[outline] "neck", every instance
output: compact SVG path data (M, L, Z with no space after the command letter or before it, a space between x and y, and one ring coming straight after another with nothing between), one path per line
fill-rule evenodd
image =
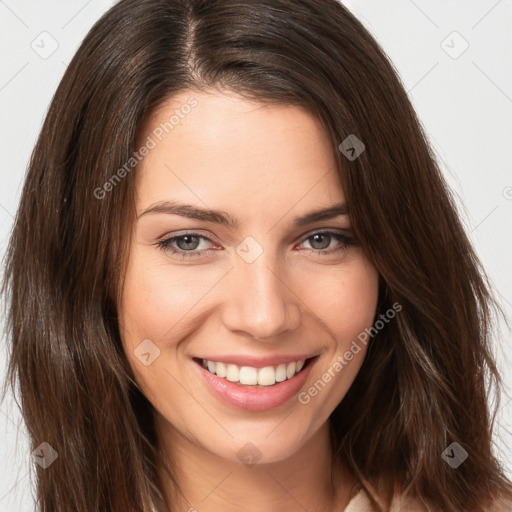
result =
M160 477L164 487L167 501L174 510L209 512L238 512L242 509L247 512L294 512L299 509L335 512L344 510L350 500L354 479L343 467L341 463L331 464L331 449L329 426L327 422L304 444L300 450L285 460L264 464L246 464L224 459L203 449L175 430L165 419L157 415L156 428L161 448L172 463L181 493L177 492L168 475L161 468Z

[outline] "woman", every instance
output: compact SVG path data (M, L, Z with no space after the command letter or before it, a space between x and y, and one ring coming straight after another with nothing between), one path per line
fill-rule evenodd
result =
M358 21L336 0L260 1L122 0L92 28L69 66L53 100L31 160L7 256L4 290L10 297L8 320L12 335L9 381L19 385L24 418L33 443L37 472L37 495L41 511L267 511L511 510L512 489L491 449L491 415L486 404L491 385L501 381L489 348L490 323L495 306L485 276L456 215L453 202L402 85L380 47Z

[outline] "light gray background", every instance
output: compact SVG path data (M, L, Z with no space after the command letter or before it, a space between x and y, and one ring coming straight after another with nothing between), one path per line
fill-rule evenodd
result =
M471 238L489 274L510 323L512 308L512 242L511 237L512 201L512 64L510 60L512 37L512 2L508 0L455 1L437 0L344 0L345 4L373 34L393 61L435 149L448 180L459 199L461 214ZM2 159L0 170L0 256L3 256L17 206L28 160L51 98L68 63L90 27L113 2L105 0L0 0L0 139ZM30 457L26 433L13 400L6 400L0 407L0 511L33 511L29 473ZM495 343L496 353L508 387L503 397L495 433L496 451L512 478L512 358L506 354L512 349L510 331L503 322ZM2 379L6 360L4 342L0 354L0 375Z

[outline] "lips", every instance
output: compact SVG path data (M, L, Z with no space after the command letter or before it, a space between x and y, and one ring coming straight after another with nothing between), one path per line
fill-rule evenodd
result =
M306 357L304 365L299 372L281 382L276 382L272 385L246 385L231 381L216 375L203 366L203 358L194 358L194 366L207 390L223 403L236 408L251 411L264 411L283 405L297 395L304 384L312 368L318 359L318 356ZM295 357L303 357L294 355L285 359L274 356L273 360L282 364L286 361L296 361ZM265 368L260 357L259 362L260 366L252 368ZM249 359L243 358L244 363ZM256 358L251 358L252 363ZM232 356L231 361L236 358ZM240 362L240 358L235 359Z

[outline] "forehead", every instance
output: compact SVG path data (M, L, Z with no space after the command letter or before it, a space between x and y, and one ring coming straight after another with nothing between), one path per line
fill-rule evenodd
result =
M228 209L239 208L261 214L269 208L274 210L289 209L300 200L305 207L343 201L344 197L329 136L318 120L298 106L270 105L245 100L233 93L184 91L164 102L148 119L137 140L141 146L151 138L154 144L137 168L137 211L159 201L174 200Z

